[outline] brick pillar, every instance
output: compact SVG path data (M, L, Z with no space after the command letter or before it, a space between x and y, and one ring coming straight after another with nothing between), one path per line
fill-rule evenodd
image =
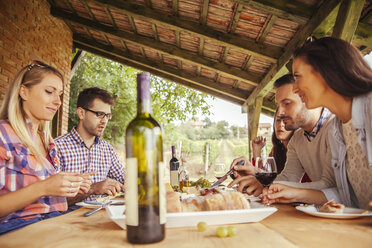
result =
M0 100L1 104L5 93L18 70L32 61L36 59L42 61L55 67L63 74L65 82L65 88L60 113L59 134L67 132L68 124L68 112L70 81L70 72L72 48L72 32L64 22L50 15L50 4L45 0L18 0L14 1L4 0L0 0Z

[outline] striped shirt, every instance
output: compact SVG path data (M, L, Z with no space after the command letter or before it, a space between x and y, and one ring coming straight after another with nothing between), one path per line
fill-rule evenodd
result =
M55 140L56 145L58 149L58 155L61 165L61 171L71 172L86 173L95 171L97 173L92 176L92 183L96 183L104 180L108 178L111 178L124 184L124 168L119 161L116 153L111 145L97 136L93 145L89 148L74 127L70 132L62 136L57 137Z
M19 139L9 122L1 119L0 124L0 196L11 192L16 191L31 184L45 179L55 174L59 171L59 161L57 157L57 152L54 144L52 140L49 143L47 151L52 162L51 164L46 157L41 165L36 158L24 144ZM3 222L18 218L28 220L33 218L40 217L44 214L56 211L67 211L67 203L65 197L46 196L40 198L27 206L12 213L4 217L0 218L0 222ZM34 136L31 122L27 119L27 125L33 138Z
M331 114L331 113L327 108L323 108L322 111L322 112L316 126L314 128L311 132L304 131L304 134L305 136L308 140L310 142L316 137L317 133L318 133L325 122Z

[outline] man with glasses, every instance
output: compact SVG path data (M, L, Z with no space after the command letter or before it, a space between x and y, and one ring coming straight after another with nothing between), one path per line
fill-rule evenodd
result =
M92 179L92 184L88 194L79 194L75 197L68 200L69 206L92 195L101 195L103 194L114 195L124 189L124 169L118 159L117 155L112 146L101 138L108 121L112 118L111 108L114 104L115 100L106 90L95 88L84 89L79 95L77 102L77 113L79 120L79 124L68 133L55 139L55 142L58 149L58 154L62 171L82 173L91 173Z

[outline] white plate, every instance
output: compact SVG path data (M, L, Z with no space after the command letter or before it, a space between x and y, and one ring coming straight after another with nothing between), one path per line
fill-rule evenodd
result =
M90 204L86 203L83 201L81 202L76 203L77 207L78 206L89 208L96 208L100 206L101 204L100 205L97 201L97 204ZM124 199L119 199L121 200L110 200L113 202L110 204L120 204L124 205L125 201Z
M192 212L172 213L167 213L166 227L170 228L183 227L195 226L201 221L205 222L209 225L236 224L240 223L257 222L262 220L277 211L277 208L273 207L263 207L259 207L251 209L235 210L213 211ZM113 206L111 205L106 207L106 211L111 219L118 225L122 228L126 230L126 224L124 212L126 206Z
M344 207L344 213L329 213L319 212L316 208L315 206L311 205L307 206L297 206L296 209L305 213L313 216L326 218L343 219L351 219L363 217L372 216L372 212L368 210L368 213L362 214L360 213L366 210L361 209Z

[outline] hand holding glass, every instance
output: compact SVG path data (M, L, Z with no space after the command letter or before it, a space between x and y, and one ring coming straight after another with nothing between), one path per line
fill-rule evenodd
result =
M277 175L277 169L275 161L273 157L264 158L258 157L256 159L256 171L255 176L258 181L266 188L269 188L270 184L273 182ZM265 204L268 205L270 204Z

